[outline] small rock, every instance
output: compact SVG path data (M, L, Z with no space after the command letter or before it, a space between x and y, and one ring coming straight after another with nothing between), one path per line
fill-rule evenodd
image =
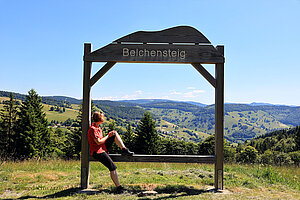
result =
M139 197L148 196L154 196L158 193L155 191L145 191L138 194Z

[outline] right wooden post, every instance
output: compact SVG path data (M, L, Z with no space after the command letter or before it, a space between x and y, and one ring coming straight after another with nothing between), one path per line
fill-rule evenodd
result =
M215 94L215 154L216 158L215 169L215 190L223 190L223 178L224 172L223 174L224 152L224 63L220 63L215 65L215 77L216 81ZM224 55L224 46L220 46L222 45L216 47L218 51Z

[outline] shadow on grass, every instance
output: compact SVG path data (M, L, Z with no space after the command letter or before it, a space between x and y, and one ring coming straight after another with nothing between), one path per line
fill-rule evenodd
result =
M159 194L170 194L167 196L154 198L150 198L152 199L160 200L161 199L167 199L186 196L191 196L198 195L211 192L214 192L214 190L196 189L195 188L182 185L168 185L164 186L160 186L154 189ZM143 198L139 198L144 200L151 199L146 197L145 197Z
M28 195L17 198L15 199L42 199L55 198L59 198L63 197L72 196L72 195L77 193L78 190L80 190L80 188L71 188L64 190L56 192L56 193L51 194L44 196L38 196Z
M151 197L152 200L155 199L157 200L162 199L167 199L179 197L188 196L199 195L205 193L214 192L214 190L195 189L195 188L182 185L168 185L164 186L159 186L153 190L158 193L158 195L168 194L167 195L169 196L157 197ZM55 193L43 196L35 196L31 195L23 196L16 199L44 199L55 198L70 197L74 195L96 195L102 193L110 194L114 194L118 195L115 188L107 189L92 189L82 190L79 188L70 188L65 190L59 191ZM137 186L133 187L129 186L125 193L129 193L133 195L137 195L142 200L150 199L149 197L145 196L141 196L142 192L146 191L139 186Z

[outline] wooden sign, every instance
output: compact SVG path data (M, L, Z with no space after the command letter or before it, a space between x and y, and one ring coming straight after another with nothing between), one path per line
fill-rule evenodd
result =
M180 45L158 44L141 44L143 45L135 44L111 44L84 56L84 60L94 62L130 62L169 63L204 63L208 64L215 63L224 63L224 59L223 55L219 52L211 45Z
M104 47L92 52L92 46L89 42L84 44L84 58L83 94L82 115L82 128L81 165L81 188L86 189L89 184L89 161L93 160L89 153L89 147L87 134L91 121L91 88L98 80L118 62L158 63L190 63L215 89L215 155L210 156L190 155L135 155L131 157L116 155L111 155L113 160L121 162L160 162L215 163L215 171L214 175L215 179L215 190L223 190L223 184L224 136L224 64L225 60L224 55L224 46L217 46L216 49L204 35L193 27L185 26L178 26L160 31L140 31L129 34L116 40L112 43ZM97 73L92 76L92 62L107 62ZM215 64L215 76L211 75L201 64Z
M131 62L154 63L202 63L207 64L224 63L224 57L209 41L206 37L197 30L191 27L185 26L181 26L155 32L149 32L141 31L130 34L121 38L106 46L84 56L84 61L95 62Z

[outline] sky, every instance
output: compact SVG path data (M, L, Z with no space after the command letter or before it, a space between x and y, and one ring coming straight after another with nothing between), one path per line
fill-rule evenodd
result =
M0 90L27 94L30 89L34 89L40 96L67 96L81 99L83 89L83 49L84 43L91 43L94 51L125 35L138 31L157 31L176 26L185 25L194 27L207 37L214 46L224 45L225 53L225 103L240 103L263 102L268 103L300 106L300 4L300 0L187 0L183 1L175 0L153 0L149 1L137 0L112 0L108 1L94 0L35 0L0 0ZM137 99L166 99L182 101L192 101L208 104L214 104L214 88L189 64L164 64L118 63L105 74L92 88L92 99L116 100ZM94 63L92 69L94 75L105 63ZM214 76L214 65L203 65Z

